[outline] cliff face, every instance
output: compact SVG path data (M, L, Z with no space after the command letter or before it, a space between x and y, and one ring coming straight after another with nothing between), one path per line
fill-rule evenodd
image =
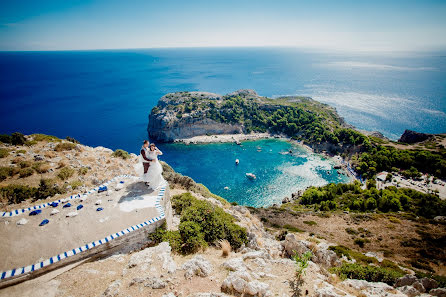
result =
M206 118L198 118L188 115L184 116L179 119L171 112L155 114L151 113L149 117L149 123L148 130L150 138L156 140L164 142L171 142L178 139L190 138L196 136L210 134L214 135L217 134L238 134L243 132L242 125L232 125L223 123L219 123L213 120Z
M177 139L182 139L209 134L238 134L243 133L243 126L239 124L231 124L218 122L206 117L206 110L209 104L221 105L223 96L217 94L206 92L178 92L168 94L162 97L159 101L157 106L153 108L149 116L148 132L151 139L163 142L171 142ZM241 95L251 98L258 98L257 94L253 91L249 90L240 90L229 95ZM185 102L188 102L192 105L184 107Z

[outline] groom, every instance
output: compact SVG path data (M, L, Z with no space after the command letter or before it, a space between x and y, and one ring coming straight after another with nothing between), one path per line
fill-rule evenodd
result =
M150 162L151 162L155 161L147 156L146 155L146 151L149 146L149 142L146 140L144 140L143 146L141 149L140 153L143 159L143 162L144 174L146 174L150 166ZM146 182L146 185L148 185L148 182Z

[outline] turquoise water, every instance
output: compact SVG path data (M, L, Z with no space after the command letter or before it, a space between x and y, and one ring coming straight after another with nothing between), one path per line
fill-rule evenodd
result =
M170 144L161 146L165 153L164 159L179 172L194 177L195 181L205 184L212 192L223 197L232 202L257 207L272 205L274 203L280 203L285 196L290 197L291 193L312 185L323 185L329 182L348 182L348 177L338 174L333 168L333 162L315 154L309 152L302 147L283 140L271 139L253 141L244 141L240 146L233 143L203 144L196 145ZM254 181L247 178L245 173L253 173L257 177ZM236 159L240 160L239 166L234 163ZM170 156L182 156L174 159Z
M87 145L107 147L137 153L143 140L147 138L148 115L162 95L176 91L207 91L224 94L245 88L254 89L262 96L275 97L282 95L306 95L334 106L347 122L361 129L380 131L395 140L407 129L430 133L446 133L446 57L445 52L393 54L365 54L313 52L294 49L266 48L180 48L176 49L118 50L42 52L0 52L0 133L45 133L64 138L70 136ZM330 164L302 151L300 156L279 155L279 151L287 149L287 142L245 143L242 148L229 144L217 144L198 146L163 145L164 159L176 170L206 185L210 190L231 200L250 205L263 205L279 201L298 188L330 181L340 181L337 176L325 174ZM259 177L253 182L246 179L245 172L252 172ZM240 167L234 168L234 160L238 157L241 161ZM257 152L256 145L268 146ZM223 190L226 185L231 190Z

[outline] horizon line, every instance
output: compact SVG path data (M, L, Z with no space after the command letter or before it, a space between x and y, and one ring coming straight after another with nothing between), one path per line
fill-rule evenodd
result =
M0 53L17 52L75 52L98 51L112 51L135 50L145 50L168 49L214 49L225 48L229 49L234 48L264 48L289 49L310 50L322 52L344 52L367 53L428 53L446 51L446 48L428 49L399 49L395 50L389 49L346 49L332 48L310 47L304 47L288 45L229 45L231 46L223 45L215 45L210 46L167 46L145 47L133 47L111 48L99 48L77 49L45 49L41 50L37 49L34 50L30 49L26 49L6 50L0 49Z

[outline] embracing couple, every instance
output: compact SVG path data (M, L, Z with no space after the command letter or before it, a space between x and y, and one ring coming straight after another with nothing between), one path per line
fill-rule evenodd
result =
M156 147L154 143L150 143L145 139L143 145L140 151L139 161L137 165L135 165L135 169L137 173L142 179L145 183L150 189L155 190L166 182L162 176L162 166L158 160L158 155L162 155L162 152Z

